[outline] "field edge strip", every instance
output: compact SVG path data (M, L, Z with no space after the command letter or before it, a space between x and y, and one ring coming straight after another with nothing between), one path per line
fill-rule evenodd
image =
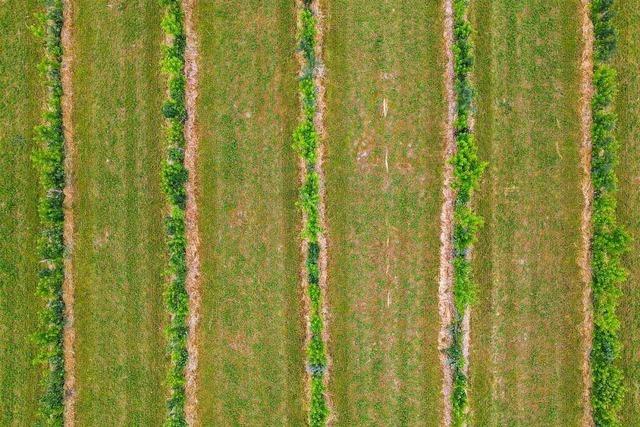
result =
M466 425L468 420L468 347L470 308L475 300L477 291L472 275L471 258L471 251L484 220L473 209L471 201L474 192L478 187L480 179L487 164L479 159L477 146L473 134L473 103L474 91L470 80L473 64L472 44L470 38L472 30L468 15L469 0L446 0L445 13L453 16L446 19L446 24L452 26L451 33L452 41L447 43L447 48L452 49L453 63L453 88L455 103L454 117L450 124L454 137L454 152L448 159L452 166L451 186L454 196L449 240L451 252L448 256L451 263L452 297L453 301L448 328L450 344L446 351L448 367L451 371L451 415L445 414L445 420L456 426Z
M66 185L65 162L65 132L63 122L63 90L62 71L64 47L62 41L62 34L65 21L63 0L42 0L43 12L37 15L38 23L32 27L33 33L41 39L44 55L39 67L43 77L47 95L43 108L41 124L35 127L36 148L33 155L33 163L39 174L39 181L42 192L37 203L40 223L38 249L41 264L36 290L37 295L43 299L45 305L38 314L39 326L34 338L38 349L34 362L42 366L41 393L39 401L38 416L45 425L63 425L65 421L65 350L64 346L66 321L66 311L64 293L65 271L67 249L65 239L65 191Z
M185 124L187 120L186 97L185 53L186 47L185 18L181 0L160 0L160 4L164 7L164 14L161 25L165 38L165 44L163 49L162 70L167 77L167 97L162 106L162 113L165 119L166 141L166 157L163 163L161 175L162 187L166 197L169 212L165 219L166 238L168 261L166 271L167 281L164 293L165 306L169 316L169 323L166 328L167 348L170 362L166 379L169 389L169 394L167 402L167 416L164 423L167 426L186 426L186 369L189 356L187 346L188 335L189 297L186 286L187 274L187 236L186 213L188 172L185 165Z
M201 300L200 291L200 266L199 249L200 243L198 225L197 191L198 183L196 169L199 142L196 127L196 104L198 93L197 87L198 75L198 44L197 33L194 27L194 21L193 12L195 0L183 0L183 7L185 14L185 23L186 45L185 51L186 103L187 118L185 124L185 166L188 172L188 177L186 185L187 198L186 203L186 236L187 240L186 255L187 268L186 287L189 299L189 303L187 347L188 357L186 368L186 396L185 407L187 425L195 425L197 420L197 380L198 358L197 330L199 325Z
M322 284L327 246L322 234L322 189L320 133L318 129L322 119L322 109L319 105L319 98L322 94L318 66L319 43L321 32L319 28L320 15L317 0L299 0L298 5L298 47L301 69L299 79L299 94L302 107L300 122L293 133L293 148L300 156L302 183L299 194L298 205L302 212L303 220L302 234L305 269L303 276L303 285L306 289L305 304L307 359L306 365L309 405L308 421L310 426L314 427L326 425L330 414L326 390L328 359L326 347L324 292Z
M452 370L446 353L451 344L452 339L449 328L451 324L453 315L452 270L452 244L453 204L455 196L452 188L453 168L451 161L455 152L455 138L453 125L455 118L454 71L453 44L453 9L452 0L443 0L443 7L444 19L443 24L443 48L446 61L444 76L443 74L447 112L444 133L444 142L443 201L440 220L440 257L438 299L438 306L441 326L438 337L438 347L443 374L442 390L443 406L443 417L442 424L446 427L451 426L452 402Z
M620 322L615 312L622 294L620 286L628 274L621 265L621 255L629 249L629 236L617 221L616 212L617 177L615 173L619 146L614 134L617 119L612 103L617 90L616 71L610 62L616 47L616 31L613 25L613 0L591 0L590 17L594 28L593 69L592 83L594 92L591 104L592 125L591 130L592 145L591 168L591 181L593 189L593 201L592 220L593 234L591 242L593 333L590 360L592 385L591 398L593 421L596 426L620 426L618 412L624 397L623 371L618 365L622 344L619 336Z
M61 76L63 89L62 102L63 128L65 143L65 161L66 183L64 193L64 203L65 215L63 235L66 250L65 265L65 277L63 283L63 298L65 305L65 323L63 343L63 348L65 360L64 407L64 426L75 426L76 389L75 362L75 344L76 340L74 307L75 303L75 290L72 259L75 225L73 213L74 187L74 166L75 150L72 121L73 101L72 75L71 70L73 59L72 37L73 17L73 8L71 0L63 0L63 25L61 36L64 54L62 60Z
M591 138L592 117L591 112L591 103L593 96L592 74L593 70L593 27L589 13L590 0L580 0L579 7L583 47L580 66L581 78L580 90L581 94L581 106L580 125L581 135L580 158L582 177L581 187L583 198L583 205L580 228L582 239L582 248L578 262L580 267L582 281L584 286L582 295L583 315L582 333L583 347L582 375L583 387L582 399L583 409L582 423L585 427L593 425L593 416L590 403L591 387L590 356L593 333L593 316L591 300L592 296L591 286L592 274L590 262L592 230L591 226L593 203L593 191L590 174L592 145Z

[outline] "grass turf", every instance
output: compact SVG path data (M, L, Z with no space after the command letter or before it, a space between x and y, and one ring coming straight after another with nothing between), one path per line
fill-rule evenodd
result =
M77 397L76 422L80 425L160 425L165 415L164 405L166 392L163 382L166 370L165 345L162 329L166 316L161 297L164 282L165 252L162 219L166 204L160 188L160 167L163 156L161 107L165 80L160 76L161 10L156 0L114 1L75 0L73 85L74 95L73 120L77 153L73 177L75 192L74 212L76 227L73 261L75 288Z
M300 216L296 207L298 183L297 156L291 146L293 130L299 118L297 77L298 67L295 57L296 11L294 2L282 0L271 1L233 1L224 2L200 2L195 9L196 26L199 36L199 95L197 109L200 139L198 173L200 182L198 203L201 240L202 306L199 336L199 417L202 425L301 425L305 424L303 383L304 371L302 293L299 283L301 257L299 247Z
M327 118L327 153L326 166L329 255L329 353L333 360L329 389L335 408L335 415L340 425L439 425L442 414L442 375L437 345L440 322L438 311L439 224L442 199L445 104L444 93L443 8L441 2L389 1L374 4L361 0L323 2L326 13Z
M637 72L640 67L640 42L637 37L637 29L640 24L640 2L636 0L617 0L615 4L617 13L615 22L618 32L618 48L614 56L614 65L618 74L618 96L616 102L616 111L618 115L618 125L616 134L620 144L619 158L620 162L617 171L619 181L618 202L618 211L619 219L633 239L630 250L623 259L623 266L629 271L629 279L621 285L623 293L617 315L622 325L620 331L623 347L621 361L624 372L626 393L623 405L619 413L622 425L631 425L640 419L640 343L637 338L637 332L640 328L640 294L637 289L640 278L640 221L638 213L640 209L640 193L639 189L640 177L640 146L637 141L640 130L640 101L637 94L640 90L640 77Z
M34 148L33 127L39 123L43 91L37 65L42 56L42 49L37 38L32 35L29 26L35 24L34 12L42 10L37 0L9 0L0 6L0 44L5 47L0 50L0 87L4 88L0 103L0 192L0 337L0 421L1 425L34 425L37 410L39 367L31 365L36 349L30 337L37 329L37 313L42 302L35 294L39 265L36 244L39 222L37 212L37 201L39 188L37 171L32 166L31 157Z
M479 211L486 223L474 252L476 277L479 284L479 301L472 313L471 346L471 405L473 425L578 425L582 415L581 342L582 286L577 260L580 252L580 220L583 201L580 186L579 60L582 47L578 0L554 4L541 0L521 2L515 0L479 1L474 4L474 28L481 29L475 36L477 65L475 70L478 92L477 136L481 157L490 162L483 185L477 196Z

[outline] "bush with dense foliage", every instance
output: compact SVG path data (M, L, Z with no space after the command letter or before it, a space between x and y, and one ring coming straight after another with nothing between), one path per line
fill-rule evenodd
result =
M317 162L319 138L314 123L317 110L317 90L315 82L316 70L315 48L316 44L316 20L311 9L311 0L305 0L300 15L300 23L299 46L303 61L303 70L299 85L303 113L302 118L293 135L293 147L305 161L306 171L304 182L301 188L298 204L306 219L303 231L303 237L308 243L306 263L310 304L310 322L308 326L311 335L307 354L307 370L311 378L311 390L309 424L314 427L326 425L328 414L325 392L324 379L327 363L325 344L322 337L323 328L322 311L322 291L320 285L320 272L319 257L321 249L319 244L320 226L320 180L317 168Z
M594 192L592 221L593 233L591 244L592 290L593 318L594 325L592 347L590 358L592 381L591 401L595 426L620 426L617 412L621 405L624 393L622 369L616 364L621 351L621 343L618 334L620 323L616 315L616 308L621 296L620 283L626 279L626 272L621 265L621 255L627 250L629 237L617 222L616 213L616 202L617 183L615 168L617 164L618 146L614 133L617 118L611 105L616 92L616 74L609 62L614 52L616 43L616 33L612 23L612 0L594 0L591 4L591 18L595 29L593 81L594 92L591 105L593 122L591 131L592 143L591 178Z
M35 362L44 366L41 383L43 390L39 403L39 414L42 424L62 427L64 420L64 377L65 373L63 343L63 332L65 320L65 310L63 295L65 243L63 234L64 226L64 213L63 209L65 178L64 162L65 156L62 111L62 96L63 92L61 75L62 57L63 51L61 37L63 22L63 7L62 0L43 0L44 12L38 16L39 20L38 24L32 28L35 35L42 39L44 50L44 57L40 65L46 88L46 100L41 124L35 128L37 148L33 156L33 162L39 173L39 179L42 192L39 201L40 234L38 241L38 250L40 257L40 269L37 287L37 294L44 299L45 305L39 314L39 330L34 336L38 349Z
M185 387L186 383L185 370L188 358L187 341L188 327L187 323L188 309L188 296L185 285L187 272L186 255L186 220L185 216L187 171L184 164L184 154L185 146L184 127L187 116L185 102L186 77L184 72L186 39L184 24L184 16L180 0L160 0L160 4L166 9L161 25L168 42L164 49L162 69L168 79L168 96L162 107L162 113L166 120L167 154L162 170L162 184L169 206L169 213L165 221L167 237L168 259L168 283L164 294L165 304L170 316L169 324L166 331L170 364L167 380L171 392L167 404L168 413L165 426L186 426L185 409Z
M477 188L481 176L486 166L478 157L478 149L473 136L470 124L474 91L471 85L469 77L473 64L472 47L470 39L471 27L467 17L468 0L453 0L453 29L454 85L456 104L456 118L454 124L456 151L452 159L453 169L453 188L455 192L453 227L453 284L454 316L450 330L452 343L448 351L449 363L452 369L453 381L452 404L452 417L453 425L457 426L465 424L467 416L468 398L467 385L468 381L464 367L466 363L463 352L463 315L474 300L475 288L473 281L469 252L477 237L478 230L482 225L482 220L471 207L470 202L473 191Z

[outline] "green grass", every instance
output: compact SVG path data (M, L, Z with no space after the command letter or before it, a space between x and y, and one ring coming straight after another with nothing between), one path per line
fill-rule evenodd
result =
M0 421L0 425L33 425L37 411L39 368L32 365L35 347L30 337L37 329L37 313L42 302L35 294L39 266L36 245L38 229L37 200L39 188L37 171L32 167L31 156L34 148L33 129L40 121L42 93L41 80L36 68L42 54L39 42L31 33L28 26L35 24L34 13L41 9L37 0L10 0L0 5L0 43L3 47L0 51L0 87L4 88L0 104L0 203L0 337Z
M442 202L444 127L445 112L443 80L444 68L442 6L440 2L392 1L373 3L363 0L325 2L328 28L326 35L328 153L326 163L329 263L328 301L331 308L329 328L329 353L333 360L329 388L339 425L439 425L442 414L442 376L437 343L440 322L438 311L439 224ZM385 102L388 109L386 119L382 114Z
M616 134L620 142L619 165L617 172L619 180L618 203L618 211L619 219L633 239L629 253L623 259L623 265L629 272L629 279L622 284L623 295L620 301L618 316L623 326L620 330L623 346L621 361L624 372L626 393L623 405L619 413L622 425L631 425L640 419L640 344L637 333L640 328L640 295L637 288L640 278L640 200L640 146L637 141L640 130L640 101L637 95L640 91L640 78L638 71L640 64L640 43L637 36L637 30L640 24L640 2L636 0L616 0L617 17L615 23L618 30L618 49L614 57L614 65L618 73L619 91L616 103L616 111L618 115L618 125Z
M162 330L166 315L162 301L165 260L164 230L162 222L165 202L160 186L160 167L163 156L161 103L164 97L164 79L160 76L161 10L156 0L114 1L76 0L73 89L75 98L73 118L76 148L74 183L76 194L74 209L76 228L73 257L76 292L77 425L160 425L164 417L167 388L163 384L166 371L165 342Z
M474 28L480 29L475 38L477 64L475 69L478 92L477 136L481 157L489 162L483 186L477 195L479 210L486 223L474 252L479 301L472 313L471 385L470 394L473 425L563 425L579 425L582 413L581 399L582 389L581 370L582 352L580 325L582 320L581 283L578 265L582 200L579 163L579 62L581 47L577 0L551 4L543 0L532 0L525 3L514 0L478 0L474 5Z
M291 146L293 131L299 116L297 76L298 66L294 58L296 26L295 4L287 0L265 2L256 0L200 3L195 12L200 45L198 118L200 137L198 176L200 183L198 203L201 240L202 308L199 336L199 417L203 425L301 425L305 423L303 382L304 374L304 328L300 282L300 215L296 206L298 187L297 156Z

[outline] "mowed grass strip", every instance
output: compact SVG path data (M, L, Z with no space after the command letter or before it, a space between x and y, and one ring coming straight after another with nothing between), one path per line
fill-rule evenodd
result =
M581 344L580 327L582 320L582 286L578 264L580 249L580 220L583 202L580 186L580 124L579 63L582 44L578 1L551 3L541 0L532 0L525 3L514 0L479 0L474 3L474 21L477 64L475 70L478 92L476 131L481 157L489 162L483 186L477 195L479 210L486 222L474 252L476 277L479 285L479 300L472 313L470 367L472 424L485 426L514 425L526 426L579 425L582 414Z
M198 172L200 185L198 197L200 240L202 306L199 334L198 416L202 425L305 425L303 378L305 374L304 327L300 281L300 215L296 205L299 185L297 156L292 147L292 136L300 114L297 79L298 67L294 54L296 43L296 9L293 1L234 0L225 2L199 2L194 13L199 40L199 95L197 107L200 146Z
M77 224L73 257L75 285L77 400L76 425L161 425L164 417L167 389L164 384L167 363L163 333L165 315L162 300L164 282L165 254L163 218L165 202L160 185L160 168L164 153L161 109L165 85L160 73L160 64L162 37L160 23L162 10L156 0L115 1L74 0L75 17L73 87L75 97L74 114L76 156L74 217Z
M38 408L38 385L40 368L31 364L36 348L31 338L37 327L37 314L44 303L35 293L39 266L36 245L39 226L37 207L39 191L38 173L31 163L34 146L34 126L40 123L44 87L37 66L43 55L40 41L29 31L29 26L35 24L34 13L42 11L38 0L9 0L0 6L0 26L3 30L0 36L0 83L4 94L0 100L0 185L0 338L0 425L34 425Z
M326 15L327 129L326 179L329 264L328 268L329 352L332 359L329 389L338 425L440 425L443 400L441 392L443 377L437 348L440 325L438 306L439 229L443 182L445 105L444 96L443 6L441 2L391 1L373 3L362 0L323 2Z
M619 186L618 197L618 213L620 222L632 238L630 250L623 259L623 264L629 274L628 280L622 284L623 295L620 300L618 315L622 325L620 332L623 346L621 360L624 375L625 397L619 413L621 425L632 425L640 419L640 343L637 332L640 328L640 294L637 287L640 282L640 207L640 145L637 140L640 129L640 76L637 72L640 68L640 41L637 36L637 30L640 26L640 0L616 0L615 5L616 12L615 25L618 31L618 47L613 59L618 77L618 95L616 101L616 112L618 116L618 122L616 135L620 143L619 162L617 169Z

